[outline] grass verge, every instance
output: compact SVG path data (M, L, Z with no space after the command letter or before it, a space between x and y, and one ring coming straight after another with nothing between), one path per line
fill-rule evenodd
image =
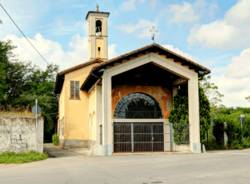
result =
M0 164L20 163L26 163L36 161L43 160L48 158L48 155L44 153L34 152L35 151L31 151L29 152L16 153L14 152L6 152L0 153Z

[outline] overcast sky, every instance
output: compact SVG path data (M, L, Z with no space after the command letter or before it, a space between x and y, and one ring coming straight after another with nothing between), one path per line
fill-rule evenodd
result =
M212 70L212 79L218 85L220 92L224 94L223 103L227 106L249 106L248 102L244 98L250 94L250 0L156 0L129 0L125 1L117 0L24 0L0 0L5 7L23 30L50 63L58 64L62 69L87 61L87 36L85 18L87 11L94 10L98 2L101 11L110 11L109 26L109 58L151 43L149 31L149 27L156 26L158 30L156 38L156 42L196 59L196 61L208 67ZM0 39L3 40L11 39L17 47L14 52L24 61L30 61L44 68L46 64L28 44L0 8L0 18L3 22L0 25Z

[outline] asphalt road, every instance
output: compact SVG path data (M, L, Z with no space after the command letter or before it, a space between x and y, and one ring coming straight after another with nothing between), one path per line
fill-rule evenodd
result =
M250 184L250 150L244 150L242 151L226 151L201 154L155 154L151 155L147 154L141 155L123 155L108 157L91 157L75 156L56 158L52 158L42 161L27 164L15 165L0 165L0 184L120 184L169 184L225 184Z

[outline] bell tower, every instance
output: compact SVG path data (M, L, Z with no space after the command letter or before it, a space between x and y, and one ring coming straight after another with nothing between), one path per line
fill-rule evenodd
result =
M108 58L108 22L109 12L105 12L99 11L99 7L97 4L96 11L89 11L86 16L86 20L88 24L88 39L89 55L89 59L98 59L107 60Z

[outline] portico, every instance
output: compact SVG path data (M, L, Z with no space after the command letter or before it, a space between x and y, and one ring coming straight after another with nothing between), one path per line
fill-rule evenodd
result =
M174 61L175 60L155 52L149 52L149 53L135 57L128 61L124 60L119 62L117 61L111 64L103 65L99 71L101 70L102 74L101 79L102 81L100 85L102 106L101 111L98 115L102 122L102 127L103 131L102 138L103 143L102 147L104 155L112 155L114 151L114 125L118 122L137 122L146 123L155 122L168 123L168 111L171 112L172 100L175 89L180 83L187 83L188 87L189 111L189 146L191 152L198 153L201 151L199 127L199 107L198 84L198 73L186 66ZM126 119L127 118L117 119L115 116L115 108L119 102L114 95L117 85L119 86L118 93L122 93L122 85L125 85L127 90L127 94L142 92L151 95L146 89L151 87L151 93L153 88L158 88L156 91L160 93L159 87L160 88L165 87L166 93L169 97L168 101L165 105L160 102L161 112L165 116L156 118L152 118ZM166 82L164 87L158 78L154 84L142 84L143 86L139 83L131 85L131 80L132 78L119 84L119 76L123 79L126 74L134 70L134 75L137 68L143 68L143 66L151 67L156 73L165 71L165 79L162 77L163 83ZM81 87L83 88L87 86L87 82ZM157 45L153 45L150 47L154 47ZM143 74L147 76L147 72ZM147 80L149 82L150 76ZM119 94L122 95L126 96L125 94ZM165 109L162 109L163 106Z

